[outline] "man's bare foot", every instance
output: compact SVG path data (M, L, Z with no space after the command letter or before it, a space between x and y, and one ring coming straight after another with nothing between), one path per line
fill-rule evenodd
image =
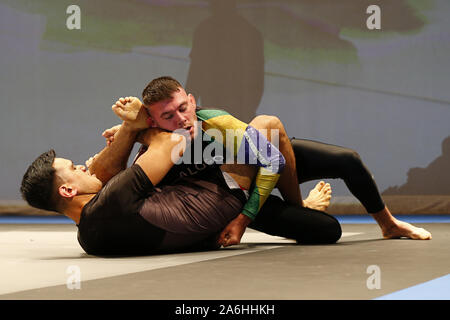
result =
M330 203L331 197L331 193L332 193L330 184L323 182L325 181L320 181L315 187L315 188L311 190L307 198L303 202L304 207L322 211L325 211L328 207Z
M400 238L404 237L416 240L431 240L432 238L431 233L424 229L416 227L408 223L396 219L395 223L387 229L382 228L383 237L387 239L391 239Z

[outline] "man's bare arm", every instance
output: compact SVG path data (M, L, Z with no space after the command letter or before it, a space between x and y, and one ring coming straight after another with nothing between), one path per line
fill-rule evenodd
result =
M109 144L93 159L89 168L90 173L96 175L104 184L115 175L126 168L128 159L139 132L148 127L146 120L148 116L139 99L132 97L120 98L112 107L115 114L124 121L115 135L113 142Z
M186 147L186 141L184 137L175 133L165 131L158 128L150 128L140 135L140 139L142 143L148 146L148 150L137 159L136 164L140 166L146 174L154 186L156 186L163 179L168 172L183 154Z
M118 173L126 168L129 156L131 152L139 131L132 128L124 122L116 134L113 142L107 146L99 153L95 157L89 167L89 172L96 175L97 178L104 184Z

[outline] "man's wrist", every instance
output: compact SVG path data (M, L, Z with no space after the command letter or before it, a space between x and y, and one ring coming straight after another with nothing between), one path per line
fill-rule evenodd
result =
M257 211L256 213L252 210L250 210L246 207L248 206L244 206L244 208L242 210L241 214L247 216L252 222L256 217Z
M131 133L137 133L143 129L139 128L138 128L133 125L133 124L126 121L125 120L122 124L121 129L124 131Z
M246 215L242 213L240 213L236 218L239 222L242 225L246 227L252 222L252 219Z

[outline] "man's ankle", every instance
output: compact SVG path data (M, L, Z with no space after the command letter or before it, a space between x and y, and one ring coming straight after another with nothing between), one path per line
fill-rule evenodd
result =
M378 212L371 214L376 221L382 229L385 229L393 227L397 225L398 220L391 214L389 210L388 210L386 206L384 209Z

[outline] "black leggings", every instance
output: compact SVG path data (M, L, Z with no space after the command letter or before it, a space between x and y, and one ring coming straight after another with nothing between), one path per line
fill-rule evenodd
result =
M333 178L343 179L350 191L361 203L369 213L374 213L382 210L385 206L372 175L362 162L360 156L353 150L342 147L309 140L292 138L291 142L295 155L299 183L318 179ZM323 212L299 206L289 205L278 197L272 195L267 200L255 220L248 226L254 229L273 235L294 239L301 243L335 243L341 236L341 228L337 220L332 216Z

